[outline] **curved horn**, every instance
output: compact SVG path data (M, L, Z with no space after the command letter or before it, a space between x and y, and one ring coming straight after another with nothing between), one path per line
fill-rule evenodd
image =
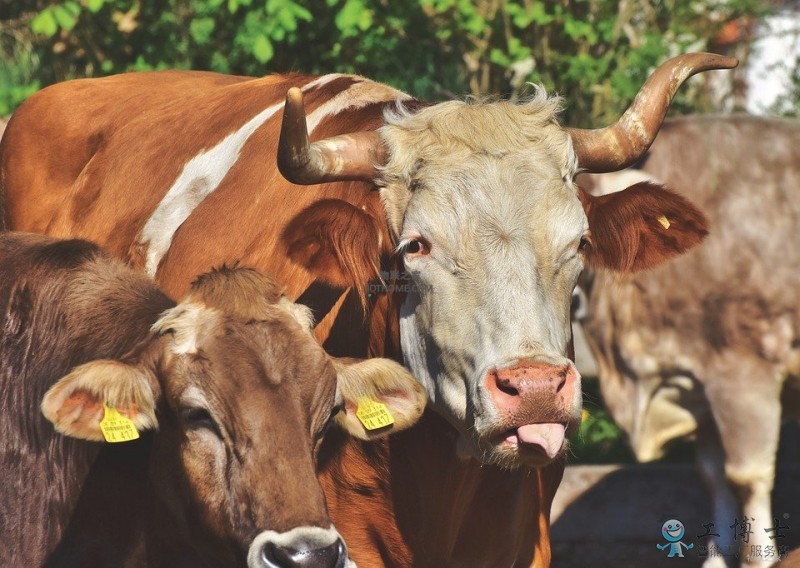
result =
M589 130L568 128L580 167L589 172L600 173L621 170L631 165L643 156L654 140L663 122L665 115L674 95L685 80L697 73L708 70L734 68L739 64L736 58L707 53L691 53L672 58L658 67L642 86L631 105L615 124L601 129Z
M372 180L379 176L376 166L385 164L386 158L386 151L380 136L376 131L368 131L336 136L310 144L308 134L302 91L296 87L290 89L287 94L278 148L277 162L279 170L286 179L295 184L308 185L340 180Z

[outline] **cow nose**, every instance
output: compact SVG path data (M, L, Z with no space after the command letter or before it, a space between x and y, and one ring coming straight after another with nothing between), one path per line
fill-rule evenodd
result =
M577 373L571 364L557 365L526 360L519 362L516 366L493 370L486 375L485 387L498 410L506 413L513 414L523 405L535 398L546 397L551 399L559 396L564 397L577 381ZM568 403L570 398L566 398L563 402Z
M326 546L316 547L305 544L289 545L281 545L271 542L265 544L262 551L262 556L267 566L279 568L344 568L347 556L344 543L340 538Z

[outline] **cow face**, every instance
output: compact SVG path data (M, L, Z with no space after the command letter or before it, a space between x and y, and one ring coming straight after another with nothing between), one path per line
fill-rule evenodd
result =
M216 274L200 283L181 304L165 313L154 326L154 342L136 362L96 361L80 366L58 382L45 396L42 406L45 415L62 433L89 440L103 440L100 425L105 403L133 421L137 429L159 428L151 448L150 473L159 496L176 521L184 524L197 548L204 548L209 557L246 558L249 566L295 566L299 557L314 557L321 566L349 566L345 546L328 518L323 494L316 479L314 457L326 429L333 421L360 438L377 437L408 426L420 416L425 402L424 391L402 366L387 360L335 361L328 357L310 334L310 320L305 309L268 293L242 292L250 286L257 292L267 287L252 271L237 270ZM369 432L353 415L366 398L385 405L395 424Z
M550 119L558 102L540 98L526 106L442 104L412 116L397 116L384 131L393 155L385 167L383 195L388 219L414 287L402 307L401 326L404 353L410 367L418 373L435 407L464 433L461 448L506 466L542 464L564 451L566 433L575 426L581 402L579 375L567 357L570 295L583 265L589 225L572 179L577 167L567 134ZM541 141L532 152L531 140Z
M404 354L410 368L423 383L434 406L461 431L461 450L502 466L541 465L566 451L566 436L576 426L581 404L580 377L567 355L570 338L570 297L584 264L591 261L620 270L634 270L650 266L703 238L705 218L692 206L661 187L644 183L630 188L623 199L592 198L572 184L579 165L568 134L554 120L558 101L541 95L524 105L444 103L416 113L393 116L382 132L391 156L382 171L382 194L390 229L399 243L398 250L415 285L402 307L401 328ZM656 220L664 214L671 219L672 235Z

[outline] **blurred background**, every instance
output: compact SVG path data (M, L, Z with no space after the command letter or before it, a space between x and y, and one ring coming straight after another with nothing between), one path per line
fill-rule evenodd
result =
M703 73L681 88L670 115L746 113L759 116L792 118L800 116L800 0L557 0L99 0L0 0L0 117L8 117L27 96L51 84L70 79L165 68L194 69L255 76L276 72L357 73L392 85L415 96L432 101L486 95L515 99L525 96L529 83L539 83L565 97L564 124L596 128L611 123L622 113L654 67L667 58L688 51L711 51L739 57L740 66L732 72ZM637 465L625 431L616 425L603 403L595 363L577 326L578 365L585 379L585 407L581 431L573 438L570 467L554 508L555 566L638 566L666 561L653 553L663 515L678 511L687 525L699 526L713 519L708 493L694 469L696 451L691 435L670 442L659 465ZM795 423L782 430L773 509L791 525L792 514L800 522L798 470L800 443ZM800 524L785 545L800 545ZM682 565L700 565L703 561L695 556Z

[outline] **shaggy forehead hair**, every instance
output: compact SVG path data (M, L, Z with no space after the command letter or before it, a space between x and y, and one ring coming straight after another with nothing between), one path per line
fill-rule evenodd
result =
M558 123L557 116L562 108L562 98L548 95L543 87L534 86L535 95L519 103L480 100L443 102L412 113L400 104L396 110L385 113L386 126L381 129L381 133L390 151L390 159L382 169L382 180L387 190L384 194L390 225L395 230L400 227L403 215L414 188L424 181L419 174L423 167L428 171L434 168L452 172L456 175L463 164L476 156L500 158L513 154L530 157L529 162L542 175L556 180L574 175L578 166L570 138Z
M313 318L309 309L304 306L295 304L284 297L282 288L272 279L251 268L229 267L224 265L196 278L184 302L200 303L208 307L217 309L226 314L245 320L260 320L271 319L277 310L287 313L305 329L310 329L313 324Z

